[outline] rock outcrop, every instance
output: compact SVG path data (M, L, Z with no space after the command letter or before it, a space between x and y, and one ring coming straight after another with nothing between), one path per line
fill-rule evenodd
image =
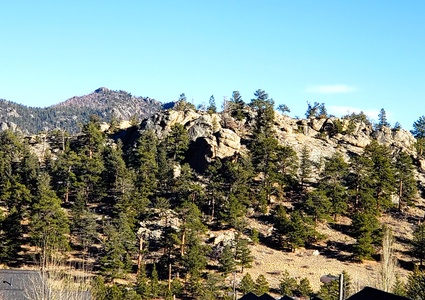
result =
M415 145L416 141L410 132L402 129L393 129L385 127L375 131L371 125L363 122L355 122L350 125L348 120L333 117L327 118L294 119L276 112L275 115L274 126L277 138L281 144L290 146L299 154L304 146L308 147L312 160L318 162L324 158L330 157L337 151L347 157L356 154L361 154L366 146L374 139L398 151L405 151L416 158ZM187 129L191 143L190 155L197 164L205 164L215 158L223 159L246 151L245 142L251 138L250 129L255 122L255 115L251 111L246 112L247 118L240 121L235 120L226 114L209 114L205 112L196 112L192 110L179 111L173 110L166 110L156 114L142 122L141 130L153 130L160 139L165 138L175 124L180 123ZM338 122L342 130L335 130Z
M197 156L203 156L206 161L217 157L223 158L232 156L241 150L241 139L238 133L228 128L223 128L221 114L209 114L205 112L196 112L192 110L178 111L172 110L168 110L163 112L156 114L150 118L143 121L141 127L142 130L153 130L160 140L165 138L175 124L180 123L187 129L191 143L196 144L203 147L196 147L195 151Z

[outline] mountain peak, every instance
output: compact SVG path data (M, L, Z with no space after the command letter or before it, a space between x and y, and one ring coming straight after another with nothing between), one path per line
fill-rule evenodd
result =
M105 93L111 90L107 89L109 88L103 87L101 87L97 89L93 92L96 93Z

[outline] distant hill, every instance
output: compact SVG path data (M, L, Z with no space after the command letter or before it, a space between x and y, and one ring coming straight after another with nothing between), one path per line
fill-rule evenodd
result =
M87 122L90 115L94 114L100 116L102 121L110 121L113 116L118 119L127 120L134 116L141 120L153 114L161 109L162 105L159 101L146 97L136 97L125 91L115 91L102 87L89 94L82 96L75 96L61 103L44 108L34 107L30 107L5 100L0 99L0 130L11 128L15 130L19 130L27 134L34 134L46 130L57 128L64 129L72 133L77 133L80 129L79 125Z

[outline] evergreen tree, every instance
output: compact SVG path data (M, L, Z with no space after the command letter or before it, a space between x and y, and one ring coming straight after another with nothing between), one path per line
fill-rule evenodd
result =
M332 203L326 195L324 191L320 190L316 190L309 192L306 200L303 204L304 211L309 215L313 217L315 224L319 221L328 218Z
M284 115L287 113L290 113L291 112L289 108L286 104L280 104L277 109Z
M335 221L338 216L346 212L348 207L347 204L347 195L345 185L345 181L348 174L347 170L348 166L341 154L336 153L331 157L326 160L323 172L321 174L321 181L319 185L319 189L324 191L326 195L330 201L330 211L333 215Z
M95 276L91 282L91 287L90 291L94 298L94 299L99 300L107 300L107 296L108 290L107 292L107 287L102 276Z
M230 101L230 105L231 115L238 120L242 120L244 117L243 109L244 109L245 104L239 92L240 91L233 91L231 100Z
M406 296L406 287L405 283L401 280L399 275L397 273L395 276L395 281L393 286L391 292L392 293L399 296Z
M302 297L310 297L313 293L313 291L310 283L308 279L306 278L302 278L299 283L296 290L297 290L297 294Z
M156 176L158 171L158 167L156 158L157 154L157 142L156 137L153 131L146 131L142 133L138 142L137 153L136 176L136 181L137 197L135 197L136 202L133 207L137 214L138 215L142 214L150 202L150 198L154 193L157 187L157 180Z
M254 129L254 140L256 136L263 134L267 135L274 132L272 128L274 119L274 103L273 99L269 99L268 94L263 90L259 89L253 93L256 98L252 99L250 105L256 113L256 121Z
M298 169L298 159L297 155L295 151L292 147L288 146L279 145L276 150L277 151L276 156L276 160L272 162L275 166L276 178L278 182L282 186L282 191L287 187L291 187L295 185L296 180L296 176Z
M100 261L102 273L112 279L124 277L131 269L132 265L132 258L136 250L136 236L132 229L133 225L125 214L121 213L115 223L116 224L106 224L105 229L106 239L103 244L104 250L104 254Z
M105 137L104 133L100 130L100 117L96 115L91 115L89 122L83 125L82 129L83 137L82 142L86 151L86 155L90 158L92 158L94 153L101 153L105 144Z
M340 283L338 279L336 279L322 285L320 289L319 294L318 296L324 300L338 300L339 298L339 289ZM342 275L343 273L343 299L347 299L351 294L351 278L347 272L343 270ZM333 276L336 278L342 278L339 276Z
M144 264L142 264L142 266L138 273L136 281L136 292L140 295L142 300L147 300L151 298L151 285L149 284L149 280L146 273L146 268Z
M408 279L406 285L406 295L409 299L416 300L425 300L425 272L421 271L417 268L415 268L415 269L408 277Z
M255 283L250 274L251 273L246 273L242 279L239 285L239 289L244 295L249 293L250 292L254 292L256 287L255 288Z
M240 238L238 233L236 240L236 244L235 248L236 248L235 256L237 263L237 264L241 266L241 272L243 272L245 267L246 268L251 268L254 258L251 254L251 252L248 245L248 240L246 239Z
M379 244L380 240L380 233L379 222L374 214L370 212L358 211L353 217L352 223L352 227L354 230L354 235L357 240L355 244L353 249L355 257L360 260L366 259L370 259L373 254L375 253L374 244Z
M319 296L321 299L326 300L338 300L339 298L339 282L338 280L334 280L327 283L325 283L320 287Z
M181 93L183 94L180 94L179 98L176 102L174 106L174 109L178 111L183 111L191 109L194 110L196 109L194 105L193 104L188 102L185 93Z
M235 256L230 245L226 245L223 250L219 258L219 270L226 276L230 273L232 273L236 268L236 264L234 256Z
M320 107L320 103L316 102L315 101L313 105L310 104L310 102L307 102L307 110L305 114L306 118L311 118L316 117L318 116L318 112Z
M83 252L83 258L85 258L85 255L89 253L90 247L92 245L97 241L98 237L96 218L93 212L86 208L77 206L72 211L73 216L71 226L71 233L75 236L78 243L82 246Z
M155 265L154 263L153 268L151 275L151 282L150 286L151 294L153 298L157 298L160 293L160 288L158 274L156 267L156 263Z
M413 130L411 130L411 132L415 138L420 139L425 138L425 116L421 116L418 120L413 123Z
M372 141L365 149L365 155L369 157L373 163L371 172L369 178L371 187L374 191L374 199L376 199L377 211L380 212L389 208L392 206L391 196L395 189L395 176L394 178L395 171L392 164L390 150L387 146L379 145L376 141Z
M78 177L77 179L78 172L81 168L81 158L73 151L67 148L67 150L59 154L57 158L54 162L52 168L51 174L52 180L52 188L55 190L57 195L66 203L73 201L75 196L80 188L79 189Z
M285 296L285 295L289 296L293 296L294 291L297 289L297 283L296 279L290 276L287 270L284 270L281 278L279 284L279 290L281 294L281 295Z
M307 225L304 221L302 215L298 211L294 211L291 215L289 221L285 227L287 239L287 245L292 251L299 247L303 247L308 240L310 239L311 235L310 230Z
M23 217L19 212L16 207L12 207L7 214L6 217L0 215L0 241L1 239L0 248L0 260L2 263L7 262L14 260L20 251L23 243L23 238L24 230L21 221Z
M383 127L390 127L390 123L387 120L387 116L385 111L382 107L378 116L378 120L377 129L381 129Z
M171 130L165 140L166 149L168 157L175 161L180 162L184 159L184 154L188 148L189 142L189 137L187 131L182 124L176 122L171 128Z
M420 223L415 229L413 233L412 245L413 255L415 258L419 259L421 267L423 264L423 262L425 258L425 223Z
M223 166L219 158L216 161L209 165L206 173L209 179L209 183L206 187L206 192L208 200L208 212L211 216L212 221L216 216L216 212L217 204L222 202L224 185L224 181L223 177L221 173L223 168Z
M400 212L403 206L410 206L413 200L417 193L417 186L414 174L414 168L412 158L406 153L400 151L396 156L395 167L394 165L395 173L395 178L396 184L398 188L399 202L398 208Z
M182 224L180 228L180 254L182 258L182 262L186 270L191 277L199 278L203 270L206 266L207 262L206 256L209 250L207 246L203 244L200 239L202 234L207 230L201 221L201 214L197 206L193 203L185 202L180 211L180 216Z
M317 117L322 118L327 118L328 115L327 110L324 103L321 103L318 107L318 112Z
M208 274L207 279L203 285L203 287L201 295L202 299L209 300L223 299L222 298L222 293L221 289L224 287L220 286L224 283L224 280L220 275L212 273L213 274Z
M302 189L305 189L306 182L311 176L313 164L312 160L310 158L310 151L307 146L303 146L303 147L300 154L299 173L299 178L300 184Z
M37 193L35 197L35 201L32 205L31 211L30 224L31 238L33 243L41 248L43 260L51 251L66 250L68 247L68 240L66 235L69 233L68 221L65 214L60 205L60 200L53 191L50 186L50 177L46 174L42 174L39 180Z
M270 289L269 284L267 280L264 275L260 274L257 278L255 282L255 294L260 295L260 296L264 294L269 292Z
M216 113L217 111L217 109L214 96L212 94L209 100L209 105L207 109L207 112L211 114Z

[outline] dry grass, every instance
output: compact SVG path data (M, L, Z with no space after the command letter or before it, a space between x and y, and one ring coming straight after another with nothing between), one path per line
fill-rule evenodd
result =
M272 289L278 289L279 284L283 271L288 271L289 275L297 279L308 278L314 291L320 290L320 277L327 274L339 275L344 270L350 275L354 291L358 291L365 286L378 286L380 267L380 263L376 261L365 261L361 263L355 262L350 259L351 253L343 251L339 249L335 249L338 257L327 256L326 242L323 242L317 245L323 249L319 251L319 255L314 255L313 250L301 248L294 252L288 252L276 250L263 245L255 245L251 246L252 255L254 256L254 262L252 268L245 270L244 274L238 273L238 279L239 281L248 271L255 280L259 274L263 274L269 282ZM388 225L392 230L396 238L394 246L397 258L406 262L411 262L411 258L408 254L409 248L408 241L412 235L413 225L410 218L397 219L387 215L381 218L381 222ZM327 236L326 240L329 244L338 244L349 245L355 243L355 239L339 231L334 230L325 224L320 224L317 229L321 233ZM255 226L263 234L270 233L270 225L259 224L251 218L249 226ZM395 272L398 273L402 280L405 280L410 271L397 266ZM337 224L344 225L350 225L350 218L340 218Z

